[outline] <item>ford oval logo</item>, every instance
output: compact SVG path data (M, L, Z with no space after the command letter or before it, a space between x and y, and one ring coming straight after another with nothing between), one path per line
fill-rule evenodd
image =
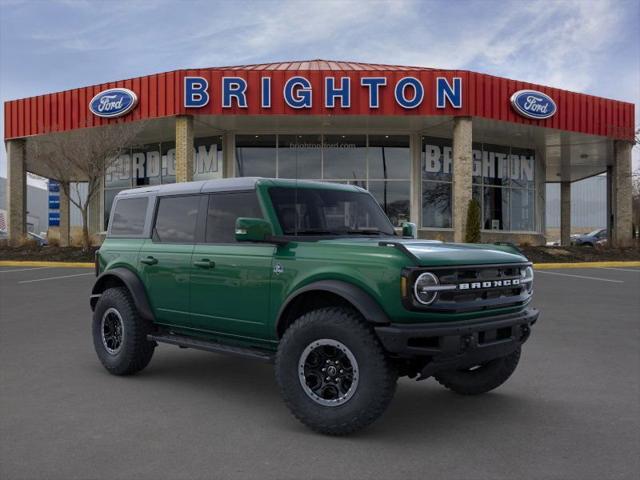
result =
M557 108L555 103L552 98L545 94L534 90L521 90L515 92L511 97L511 103L514 109L522 116L533 119L547 119L553 116L556 112Z
M89 104L89 108L94 115L105 118L113 118L122 116L128 113L137 105L138 99L136 94L131 90L123 88L112 88L101 92L92 98Z

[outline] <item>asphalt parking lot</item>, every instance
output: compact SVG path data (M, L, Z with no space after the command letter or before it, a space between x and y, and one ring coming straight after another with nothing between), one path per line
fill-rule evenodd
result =
M128 379L109 375L98 362L91 343L88 295L94 278L91 269L1 267L0 276L0 479L175 479L179 478L252 479L425 479L592 479L637 478L640 466L640 268L548 270L536 272L536 305L542 313L514 376L502 388L480 397L466 398L448 392L431 380L423 382L401 379L395 399L384 417L364 432L346 439L317 436L296 421L279 398L271 366L247 360L160 345L148 369Z

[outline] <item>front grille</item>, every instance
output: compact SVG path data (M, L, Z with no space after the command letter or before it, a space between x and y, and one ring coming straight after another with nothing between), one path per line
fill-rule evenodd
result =
M530 283L522 283L521 271L531 264L510 264L506 265L445 267L415 269L409 273L411 284L416 281L420 274L428 271L436 275L439 281L439 290L435 301L426 307L421 307L417 300L411 299L414 308L432 311L451 312L478 311L496 308L525 305L529 302L532 290Z

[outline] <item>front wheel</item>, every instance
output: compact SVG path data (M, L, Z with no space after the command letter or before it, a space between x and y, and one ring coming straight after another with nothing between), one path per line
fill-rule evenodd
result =
M98 357L105 368L111 373L117 375L129 375L137 372L145 368L151 359L154 352L155 343L147 341L146 337L151 327L150 323L141 317L138 313L133 300L126 288L108 288L101 296L96 305L93 316L92 329L94 347Z
M433 376L439 383L449 389L457 393L464 395L475 395L485 393L498 387L508 380L515 370L518 364L522 349L518 348L517 350L506 356L492 360L484 364L478 365L471 368L441 372Z
M394 367L386 357L378 341L371 330L356 312L345 308L334 307L315 310L300 317L285 333L280 343L276 359L276 378L285 402L294 415L303 423L317 432L332 435L345 435L364 428L382 415L392 398L396 387L397 373Z

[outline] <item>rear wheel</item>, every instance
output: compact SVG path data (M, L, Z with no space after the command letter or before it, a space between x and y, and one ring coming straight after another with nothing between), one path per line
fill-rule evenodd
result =
M135 373L145 368L151 359L155 348L155 343L147 341L146 336L150 333L151 323L141 318L127 289L121 287L107 289L101 296L96 305L93 316L92 329L94 348L103 366L111 373L117 375L127 375Z
M276 378L285 402L295 416L303 423L317 432L332 435L345 435L364 428L382 415L393 397L397 379L397 372L385 355L373 332L363 321L358 313L345 308L332 307L312 311L299 318L285 333L280 343L276 360Z
M437 373L434 377L440 384L457 393L464 395L475 395L485 393L498 387L508 380L515 370L518 364L522 349L518 348L517 350L508 355L471 368Z

